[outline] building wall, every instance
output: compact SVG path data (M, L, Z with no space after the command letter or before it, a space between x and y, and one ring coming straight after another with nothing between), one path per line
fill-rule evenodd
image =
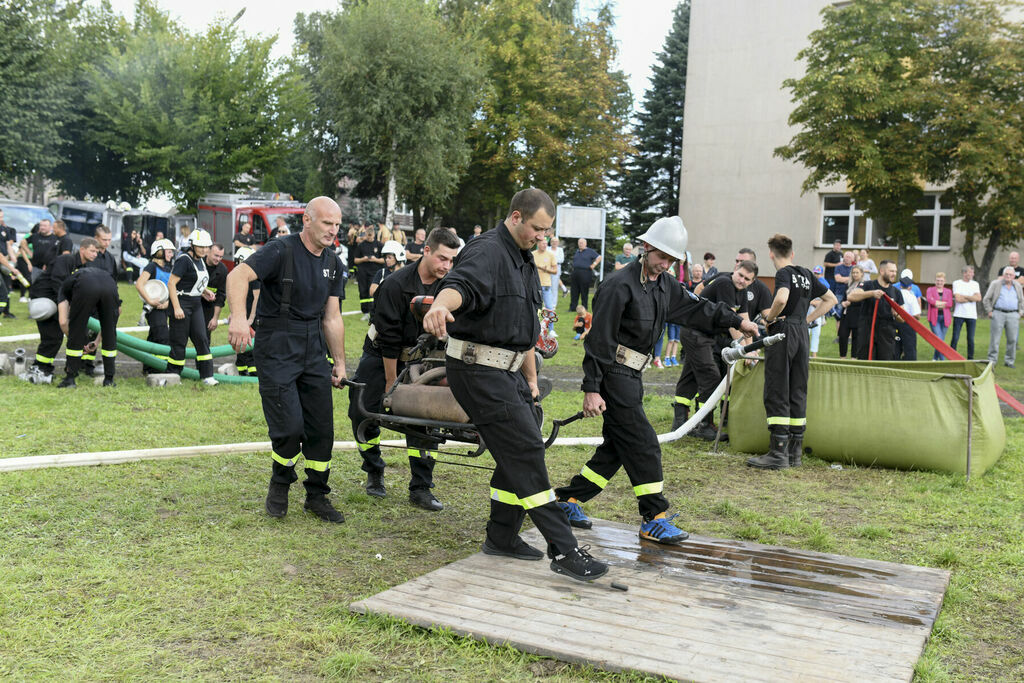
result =
M730 268L736 250L746 245L757 250L762 276L774 273L767 255L766 240L777 231L793 237L797 262L808 265L820 263L832 244L821 244L822 193L846 193L845 185L829 186L801 195L801 186L808 173L802 166L775 157L772 150L789 142L795 130L786 123L793 106L790 92L782 88L783 80L802 76L803 66L795 59L810 33L821 26L819 11L830 4L829 0L692 0L679 210L690 235L690 249L696 259L707 250L717 254L719 267ZM939 269L955 279L961 271L963 237L954 229L950 248L909 251L908 264L918 281L930 281ZM873 247L870 255L877 262L885 258L895 259L896 250ZM996 258L995 265L1005 264L1005 253Z

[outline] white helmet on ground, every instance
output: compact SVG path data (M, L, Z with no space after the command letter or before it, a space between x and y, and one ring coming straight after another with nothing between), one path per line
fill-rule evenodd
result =
M189 237L191 246L196 247L209 247L213 245L212 237L209 232L201 228L192 231Z
M43 297L31 298L28 304L29 317L34 320L45 320L50 318L57 313L58 308L56 303L51 299Z
M243 262L254 254L255 250L251 247L247 246L243 246L236 249L233 256L235 262L239 263Z
M405 250L399 242L394 240L387 240L384 244L381 250L381 255L391 254L394 255L397 261L402 262L406 261L406 255Z
M165 239L160 239L153 242L150 249L150 256L154 255L158 252L167 249L174 250L175 248L174 244L169 239L163 238Z
M685 259L688 240L688 235L682 219L678 216L657 219L644 234L639 236L638 239L659 250L677 259Z

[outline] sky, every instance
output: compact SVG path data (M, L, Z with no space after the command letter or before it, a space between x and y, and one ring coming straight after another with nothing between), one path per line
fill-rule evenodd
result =
M246 34L279 35L274 54L281 57L290 54L293 41L292 30L294 15L299 12L309 13L334 9L338 4L337 0L294 0L283 5L269 2L251 2L243 0L158 0L160 7L167 11L190 30L200 32L219 15L233 17L245 7L245 13L237 24ZM649 84L651 68L671 26L673 10L680 0L612 0L616 23L614 33L619 47L618 68L627 75L635 103L640 102ZM131 21L134 17L134 0L111 0L113 7ZM580 0L580 10L583 16L590 16L602 4L601 0ZM288 6L288 10L282 11L281 6Z

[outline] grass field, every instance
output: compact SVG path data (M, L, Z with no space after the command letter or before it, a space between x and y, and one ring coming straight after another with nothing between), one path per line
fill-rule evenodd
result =
M270 462L266 454L225 455L100 467L41 470L0 474L0 679L140 679L529 680L548 677L561 681L638 679L555 662L384 619L349 614L347 604L476 552L483 537L488 472L438 464L436 493L447 509L432 515L406 502L407 465L401 451L388 456L389 497L381 501L366 497L356 452L336 452L331 481L336 502L349 518L343 526L327 526L301 512L301 489L293 487L290 514L283 520L271 520L261 512ZM1022 680L1024 672L1024 418L1008 418L1008 451L994 469L968 483L959 475L847 467L839 471L810 456L799 470L768 473L748 470L737 453L710 454L704 443L686 439L664 447L665 489L682 526L691 532L950 569L954 576L917 674L920 680ZM85 384L69 393L0 376L0 443L3 457L136 447L266 441L265 425L254 386L146 388L140 378L120 378L114 391ZM593 516L636 524L635 498L621 475L587 509ZM555 448L548 457L553 483L566 481L590 455L585 448ZM569 315L560 311L561 352L550 363L577 367L583 351L571 343ZM578 393L554 392L545 405L548 416L569 415L580 407ZM666 397L647 396L644 404L655 427L666 428L672 416ZM350 367L356 361L365 324L349 315L347 345ZM337 437L349 439L346 392L334 393ZM1020 390L1020 371L996 368L1002 385ZM138 318L137 299L126 291L122 326ZM2 336L33 331L34 326L21 318L0 328ZM565 435L595 434L595 420L566 427ZM829 328L823 334L822 355L836 355ZM977 337L979 356L987 349L987 327L982 322ZM650 370L674 379L674 370Z

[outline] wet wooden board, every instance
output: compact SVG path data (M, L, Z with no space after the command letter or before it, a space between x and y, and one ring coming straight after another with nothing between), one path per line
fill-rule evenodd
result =
M584 584L550 572L547 561L527 562L476 554L351 605L354 612L387 614L424 627L440 627L493 644L509 644L524 651L614 671L632 670L684 680L845 681L910 680L940 607L949 578L947 571L713 538L693 537L678 547L639 542L636 527L596 519L593 530L574 530L581 544L591 544L591 553L613 566L606 578ZM523 535L530 544L543 548L539 533L534 529ZM628 585L628 593L610 588L611 580Z

